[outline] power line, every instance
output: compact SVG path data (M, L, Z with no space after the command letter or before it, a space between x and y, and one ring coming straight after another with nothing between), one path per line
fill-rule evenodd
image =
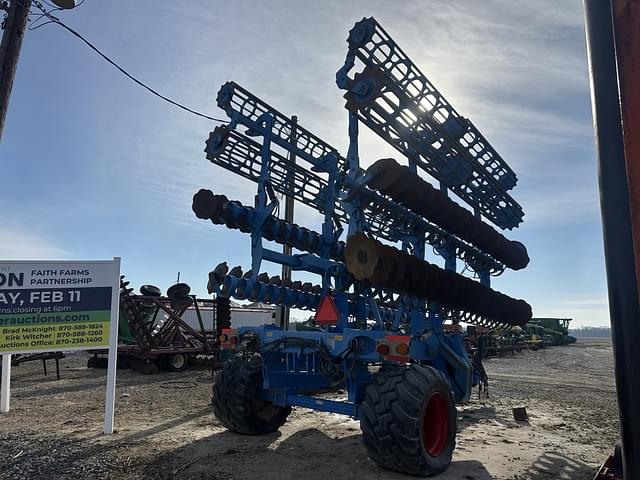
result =
M56 17L50 14L42 5L39 1L34 0L35 6L43 12L43 15L47 17L50 21L34 28L38 28L49 23L54 23L62 27L79 39L106 61L113 66L128 78L154 95L169 103L190 113L200 117L214 121L226 123L227 120L212 117L187 107L163 95L132 75L101 51L88 40L75 30L65 24Z

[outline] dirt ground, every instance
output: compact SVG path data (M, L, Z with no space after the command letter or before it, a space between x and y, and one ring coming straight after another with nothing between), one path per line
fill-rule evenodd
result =
M102 436L106 371L86 368L87 355L77 354L61 360L61 381L55 379L53 362L49 362L49 375L44 378L40 361L13 368L11 412L0 415L0 479L118 479L133 478L156 479L274 479L297 478L325 480L406 479L410 477L382 470L367 459L358 423L343 416L295 408L286 425L277 434L249 437L227 432L213 416L210 406L211 374L205 369L145 376L130 370L119 370L115 417L117 432L112 436ZM591 479L597 466L610 454L618 434L611 342L580 340L578 344L487 360L485 364L490 378L489 398L478 399L477 392L470 403L458 408L458 444L450 467L439 479ZM526 406L530 422L515 422L512 407Z

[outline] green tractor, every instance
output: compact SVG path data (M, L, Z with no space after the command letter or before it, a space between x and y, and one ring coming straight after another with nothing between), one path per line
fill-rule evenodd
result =
M544 344L555 345L553 346L566 345L575 343L577 339L569 334L569 324L572 319L562 318L532 318L527 325L527 327L532 334L534 329L537 336L541 333L540 329L542 329L542 335L544 340Z

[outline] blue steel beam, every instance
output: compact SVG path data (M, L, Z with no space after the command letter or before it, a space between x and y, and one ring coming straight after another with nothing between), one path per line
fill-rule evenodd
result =
M331 412L346 415L356 419L360 419L360 409L358 405L352 403L336 401L315 397L292 394L287 394L287 404L293 406L298 406L315 410L322 411Z

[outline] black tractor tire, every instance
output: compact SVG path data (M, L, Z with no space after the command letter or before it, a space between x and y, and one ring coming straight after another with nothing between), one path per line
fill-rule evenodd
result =
M152 285L148 285L146 284L141 286L139 290L141 295L148 296L156 297L160 297L162 294L161 290L156 286Z
M105 357L93 356L88 359L87 364L87 368L106 369L108 368L108 357Z
M189 366L189 355L181 353L175 353L177 354L166 355L166 365L168 370L172 372L181 372L186 370Z
M173 285L167 289L167 297L170 299L176 299L182 297L184 297L188 295L190 291L190 285L183 283L178 283Z
M436 475L446 470L450 463L455 446L456 428L456 412L453 395L448 382L442 373L431 367L414 364L385 367L375 374L373 381L366 389L362 407L361 429L363 433L363 440L369 457L380 466L390 470L421 477Z
M252 435L257 435L275 432L285 423L288 416L291 411L291 407L282 407L275 405L271 402L257 399L256 395L262 384L262 357L256 353L243 356L238 354L224 364L223 369L214 377L212 402L214 414L227 429L237 433Z
M176 310L185 309L189 307L193 304L193 298L189 296L184 296L182 297L175 297L171 299L170 303L171 309Z

